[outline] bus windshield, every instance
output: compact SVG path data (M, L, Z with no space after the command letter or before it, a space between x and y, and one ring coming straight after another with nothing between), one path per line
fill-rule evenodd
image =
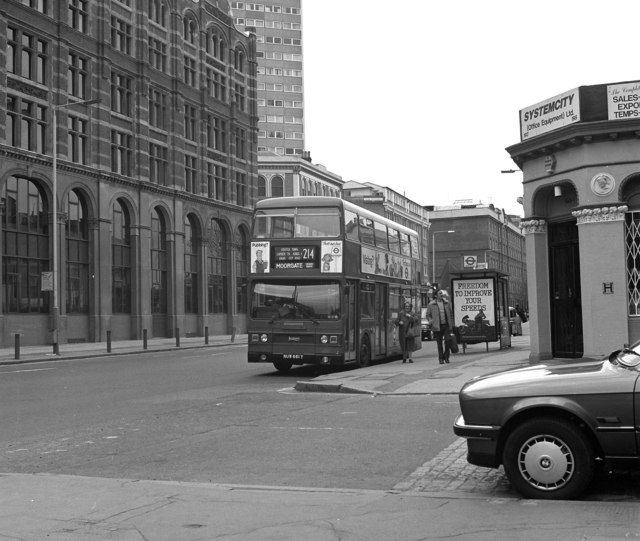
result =
M254 219L253 238L300 238L323 237L338 237L340 233L340 213L338 208L330 207L320 207L316 208L278 209L267 209L257 211Z
M340 287L339 282L335 281L318 280L295 285L269 282L268 281L254 282L251 293L251 314L254 319L267 319L273 321L277 319L310 319L314 321L321 320L335 320L341 318L340 297Z

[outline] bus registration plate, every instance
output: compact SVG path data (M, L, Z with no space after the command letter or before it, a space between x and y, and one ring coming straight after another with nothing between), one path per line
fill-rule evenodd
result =
M304 356L305 355L299 354L283 354L283 359L294 360L302 360Z

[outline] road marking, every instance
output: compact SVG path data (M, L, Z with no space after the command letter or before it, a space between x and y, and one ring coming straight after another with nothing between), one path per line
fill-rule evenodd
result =
M2 374L11 374L15 373L32 372L54 370L57 368L53 367L51 368L46 368L28 369L5 371L0 372Z

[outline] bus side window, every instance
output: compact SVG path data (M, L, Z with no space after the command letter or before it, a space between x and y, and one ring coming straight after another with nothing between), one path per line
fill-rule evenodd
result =
M400 245L399 232L394 229L388 226L388 240L390 252L391 251L395 253L400 253Z
M361 242L372 245L375 245L374 237L373 224L373 220L360 216L359 218L360 238Z
M388 236L387 229L386 225L376 221L375 220L374 225L375 245L380 248L388 249Z
M352 211L345 210L344 214L345 226L345 234L347 239L351 240L358 241L359 238L358 233L358 219L356 214L351 212Z
M411 257L410 239L408 235L405 233L400 233L400 244L401 254L408 257Z

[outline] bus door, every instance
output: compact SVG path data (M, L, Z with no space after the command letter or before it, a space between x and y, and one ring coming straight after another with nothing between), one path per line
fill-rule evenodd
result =
M387 355L387 324L388 320L386 303L388 295L387 288L387 284L381 283L376 283L375 300L375 321L376 343L374 347L374 354Z
M345 297L347 319L346 317L345 333L347 341L345 351L345 360L354 360L356 357L357 341L359 334L358 324L359 320L356 314L358 314L357 307L357 301L359 293L359 286L358 282L352 280L347 282Z

